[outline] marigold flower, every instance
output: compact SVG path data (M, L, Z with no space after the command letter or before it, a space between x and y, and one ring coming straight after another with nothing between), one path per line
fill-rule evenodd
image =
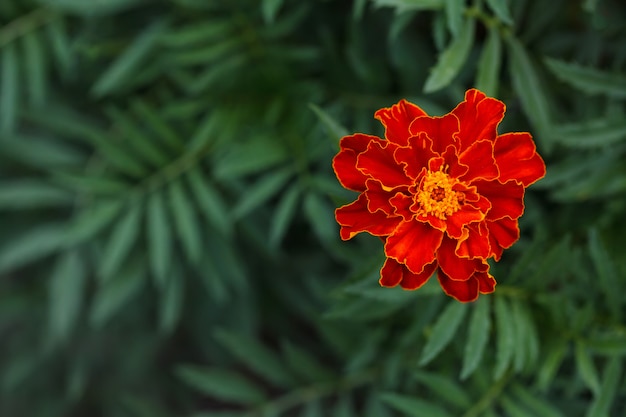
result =
M336 219L340 226L341 239L346 240L363 231L382 238L387 259L381 270L380 285L387 287L399 286L412 290L421 287L435 271L444 292L462 302L475 301L480 293L492 293L497 282L489 273L488 258L499 260L503 251L519 239L518 220L524 210L523 200L525 188L545 175L545 166L529 133L521 132L498 135L497 128L505 113L505 104L475 89L466 91L465 100L449 113L441 117L429 117L421 108L405 100L376 112L375 116L384 126L386 139L359 133L343 137L340 142L340 150L333 160L333 167L339 181L344 187L361 193L355 201L336 210Z

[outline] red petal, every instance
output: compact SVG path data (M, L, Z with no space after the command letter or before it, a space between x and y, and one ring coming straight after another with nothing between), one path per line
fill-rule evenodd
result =
M402 222L393 233L389 236L385 245L385 251L386 255L406 265L411 272L419 274L423 271L426 265L431 263L435 258L435 253L440 246L443 234L440 230L434 229L427 224L414 220Z
M408 147L398 148L395 152L394 156L397 162L404 165L404 170L407 176L408 176L415 180L421 174L422 170L428 167L428 161L437 155L431 150L432 142L425 134L411 137L408 141Z
M403 99L399 102L391 107L378 110L375 114L375 118L379 120L385 126L386 130L385 136L388 140L401 146L406 146L408 139L411 135L409 133L409 125L415 118L428 115L421 108Z
M505 217L496 221L487 221L486 225L489 231L490 245L496 261L499 260L503 249L511 247L520 237L520 232L517 219L515 220Z
M402 216L405 220L409 220L413 217L414 213L409 209L413 203L413 199L412 197L399 192L391 198L389 202L394 208L394 214Z
M470 169L462 176L459 179L468 183L477 178L485 180L493 180L499 176L499 172L493 155L494 153L494 146L492 142L486 141L481 141L475 142L470 146L460 155L459 160L460 163L467 166Z
M392 233L401 221L401 217L390 217L380 210L373 213L367 210L367 199L362 193L356 201L348 205L338 208L335 212L336 221L341 225L340 235L343 240L351 239L355 235L361 232L367 232L376 236L386 236Z
M526 132L502 134L496 138L494 149L494 155L500 171L500 182L505 182L512 179L520 182L526 187L545 176L546 170L545 163L536 151L536 147L530 134Z
M367 188L364 193L367 199L367 209L371 212L376 212L377 210L381 210L388 215L392 215L396 209L390 202L391 198L393 198L396 193L395 191L391 191L385 190L380 182L376 180L369 179L365 182Z
M417 289L427 282L436 268L436 262L425 266L423 273L418 274L414 274L404 265L391 258L387 258L381 270L381 277L379 281L382 286L387 287L392 287L400 284L403 289L409 290L413 290Z
M496 281L489 273L485 271L486 272L477 272L475 275L479 283L479 289L480 293L485 294L491 293L495 291Z
M397 149L397 145L389 142L371 142L366 150L359 155L357 161L357 166L363 173L372 177L380 181L385 186L391 188L403 185L410 185L412 182L405 174L403 169L396 161L393 156L393 152Z
M485 213L469 204L465 204L456 212L446 218L446 231L449 236L455 239L460 239L463 234L463 228L471 223L482 221L485 217Z
M484 96L485 94L475 89L471 89L466 92L465 100L458 105L452 112L458 118L460 125L458 136L460 144L460 150L466 149L474 142L485 139L491 141L495 140L497 133L497 126L504 116L505 108L504 103L496 99Z
M478 298L479 292L479 281L476 277L472 276L466 281L456 281L451 279L440 269L438 272L438 279L442 288L445 293L461 302L469 302L474 301Z
M491 204L491 208L487 214L487 219L492 220L497 220L505 217L509 217L513 219L517 219L523 214L524 208L523 199L524 193L524 189L523 185L511 180L504 184L497 181L476 181L472 184L476 186L479 194L488 199Z
M362 134L355 134L343 137L340 141L340 151L334 158L332 164L337 177L339 181L345 188L360 192L365 190L365 182L367 178L364 174L357 169L356 165L358 155L366 150L370 142L383 142L379 137Z
M456 252L457 255L469 258L481 258L485 259L492 255L489 235L489 231L484 221L479 223L472 223L466 227L467 232L467 238L461 241L458 245Z
M440 247L437 253L437 259L440 269L451 279L457 281L466 281L474 273L481 264L482 260L472 260L465 258L459 258L456 253L457 241L448 238L444 238Z
M451 114L447 114L442 117L420 117L415 119L411 124L409 128L412 135L418 135L425 132L432 142L432 150L436 153L442 154L450 144L456 146L455 134L459 131L459 121L455 115Z

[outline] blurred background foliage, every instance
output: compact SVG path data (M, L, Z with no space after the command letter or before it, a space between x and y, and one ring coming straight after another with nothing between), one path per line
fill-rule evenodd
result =
M626 5L618 0L115 0L0 0L0 415L15 417L80 416L100 417L447 416L482 417L626 416L625 351L626 240ZM355 196L338 186L330 165L340 137L348 132L383 133L372 113L406 96L437 116L450 110L472 86L506 101L508 111L500 131L531 131L548 165L547 176L528 191L521 240L492 269L499 283L496 293L464 306L443 295L435 280L416 293L377 287L383 254L379 240L364 235L348 243L340 242L332 210Z

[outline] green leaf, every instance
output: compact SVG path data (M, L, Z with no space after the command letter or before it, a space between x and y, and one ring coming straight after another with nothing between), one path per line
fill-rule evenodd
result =
M50 41L51 48L59 71L63 78L67 79L72 71L75 62L74 53L68 33L64 18L59 17L48 24L46 27L47 36Z
M184 48L196 44L204 44L211 41L218 42L224 35L229 34L236 29L233 23L230 19L218 19L212 20L204 19L197 23L188 23L174 30L168 31L162 38L163 45L173 48Z
M507 395L503 395L500 400L501 407L505 410L507 417L538 417L533 413L532 413L527 409L511 399L511 397Z
M262 0L262 6L261 4L262 13L264 20L267 24L272 24L275 19L277 14L284 2L284 0Z
M50 255L62 247L65 242L65 225L61 224L47 224L42 226L38 226L22 232L16 237L3 236L5 243L0 250L0 273L16 269Z
M288 342L282 344L282 351L285 360L289 366L290 371L291 371L298 376L305 382L326 382L334 380L336 376L333 372L318 361L311 353L314 353L298 347Z
M431 10L440 9L444 7L444 0L373 0L374 4L378 7L395 7L398 13L403 13L407 11L414 10Z
M509 52L510 56L509 69L511 73L514 88L521 101L523 109L530 120L537 129L544 130L550 126L550 106L548 100L544 94L545 90L541 84L538 74L526 50L519 40L513 37L507 38L509 46Z
M445 0L445 12L447 24L450 31L454 38L458 36L462 26L463 22L463 15L465 8L465 0Z
M163 290L168 279L171 267L173 250L170 225L167 216L167 212L162 191L157 191L150 196L147 207L146 218L148 254L150 263L150 268L156 280L156 285Z
M519 384L514 384L512 390L515 395L523 405L525 405L528 409L532 411L534 417L564 417L564 415L551 404L534 393L529 392L526 388Z
M508 0L487 0L487 4L489 7L502 22L511 25L514 23L510 12L508 4Z
M597 371L586 345L579 340L576 344L575 350L576 368L581 378L585 384L594 394L595 397L600 393L600 382Z
M622 301L620 289L623 287L620 282L614 261L605 247L596 229L591 229L588 236L589 244L589 252L595 268L597 272L598 281L605 295L605 299L608 307L615 318L621 317Z
M108 242L101 256L99 273L102 279L106 280L112 277L116 273L135 245L139 235L141 221L142 209L141 204L132 204L129 208L126 214L114 226Z
M189 184L202 213L211 225L228 237L232 235L233 226L231 217L226 204L220 194L209 181L205 180L204 174L198 166L188 172L187 177Z
M626 139L626 124L622 119L612 120L603 118L601 119L586 120L579 122L558 126L554 126L550 133L557 140L564 145L575 148L586 148L610 146Z
M338 142L341 138L349 134L346 128L341 125L337 121L321 108L314 104L310 102L309 106L311 109L317 116L331 136Z
M122 200L102 200L87 209L82 211L74 217L67 233L67 238L66 245L70 246L92 238L110 224L117 216L124 206Z
M132 147L136 156L143 160L146 163L154 167L160 167L166 164L170 159L166 152L162 151L154 140L150 137L125 113L116 108L110 107L105 110L114 123L114 127L119 131L123 141Z
M228 152L222 155L217 155L214 162L215 166L215 177L219 179L231 179L245 175L253 174L270 168L281 163L287 159L288 155L285 148L283 148L277 140L264 137L256 137L254 141L250 141L244 144L237 144L231 147Z
M4 155L13 160L39 170L51 170L72 168L76 169L83 166L86 158L82 152L65 141L61 141L50 138L40 138L25 136L11 136L9 140L2 142L2 151Z
M334 209L329 203L327 199L314 192L309 192L304 198L304 212L314 231L322 242L332 242L338 239L338 227L334 217Z
M384 393L380 395L380 399L385 403L394 409L405 414L405 415L413 417L451 417L451 414L441 407L437 405L427 401L406 395L393 393Z
M175 267L172 273L167 278L167 282L160 290L161 301L159 307L159 328L162 334L167 335L172 333L175 329L181 317L185 295L185 276Z
M169 196L175 228L182 245L184 251L189 260L195 264L200 260L202 252L202 241L200 231L201 229L196 214L187 194L186 193L182 182L179 180L172 183L169 187Z
M323 417L325 415L319 400L314 400L309 402L304 406L303 410L300 415L300 417Z
M220 111L213 111L207 113L197 127L187 145L187 149L191 152L200 152L210 147L217 139L220 134L221 122L222 120Z
M131 101L131 109L141 120L145 122L146 126L150 127L155 134L156 138L160 139L162 144L167 145L172 150L182 150L184 142L177 132L165 121L164 117L159 114L148 104L144 101L139 99L135 99Z
M354 408L350 397L346 394L343 395L341 395L334 408L331 414L332 417L352 417L356 416Z
M567 352L568 354L568 344L561 340L556 346L552 346L544 355L544 362L539 371L537 377L537 386L540 391L546 391L551 388L555 377L560 367L563 363Z
M292 220L295 216L301 191L301 186L297 183L293 183L283 195L273 215L269 236L269 244L273 247L277 247L283 238Z
M620 387L619 383L622 376L622 368L623 366L621 357L611 357L606 363L603 374L603 380L600 389L599 395L595 397L594 401L588 409L585 417L608 417L613 414L610 413L617 389Z
M0 182L0 210L16 210L46 208L61 206L69 206L73 204L74 200L74 195L67 191L41 181L20 179Z
M107 178L99 176L92 176L85 174L76 174L64 172L54 172L54 182L58 183L79 193L93 195L117 197L130 190L129 184L120 180L112 178Z
M424 88L424 93L431 93L439 90L449 85L458 74L467 60L474 41L475 25L475 20L470 17L465 19L463 26L459 35L455 37L445 50L439 56L437 62L431 71L425 83Z
M146 0L94 0L86 3L82 0L37 0L38 2L47 6L54 10L62 10L68 12L90 17L107 15L120 12L146 2Z
M110 279L101 283L92 302L89 320L91 325L95 327L99 327L103 325L124 307L140 292L145 281L145 272L141 260L134 260L128 266L120 271L117 275Z
M215 338L235 357L249 368L260 376L280 387L290 387L293 382L293 377L286 371L285 366L275 353L254 339L236 333L223 330L219 330L214 333Z
M61 343L65 342L79 319L84 296L87 279L85 268L77 251L68 251L59 257L53 270L50 279L48 307L48 326L53 343Z
M37 32L30 32L22 38L25 60L25 70L24 74L26 79L26 84L28 96L30 103L33 107L40 107L45 103L47 95L47 81L46 79L47 67L44 50Z
M593 68L583 67L577 64L568 63L552 58L545 58L544 61L549 70L559 79L588 94L602 94L611 97L621 99L626 98L626 76L618 73L610 73Z
M493 97L497 96L498 85L500 78L499 76L502 62L502 43L499 31L495 27L490 29L479 60L475 84L475 87L489 96Z
M447 403L452 404L462 410L466 410L470 408L473 402L473 400L463 388L451 378L438 373L434 373L421 371L417 371L411 374L416 379L425 385Z
M447 345L452 340L464 317L468 307L466 303L461 303L455 300L451 300L445 309L434 324L431 334L421 354L420 365L425 365L437 356Z
M20 93L19 88L20 82L19 75L20 69L14 42L2 47L1 57L0 90L0 132L5 134L14 131L17 124L18 112L20 104Z
M464 379L471 375L477 368L483 355L489 337L489 333L491 325L490 315L491 311L491 297L481 297L476 301L470 322L468 338L465 348L463 360L463 366L461 372L460 378Z
M135 37L133 43L121 54L104 71L95 82L91 90L91 94L98 98L113 93L126 83L128 83L130 79L144 63L149 54L154 50L160 37L167 27L166 21L158 20L147 28L139 35Z
M245 405L254 405L262 402L265 398L264 393L254 384L233 371L214 368L210 368L193 365L182 365L177 367L175 371L177 376L184 382L191 387L207 395L223 401Z
M253 211L263 204L278 193L282 189L292 176L292 172L291 168L285 168L273 171L265 175L254 184L248 188L246 192L233 209L233 216L236 218L241 218Z
M497 333L496 346L496 354L494 370L494 379L500 379L508 368L514 354L516 341L514 323L512 316L511 309L507 301L501 296L495 296L495 312Z

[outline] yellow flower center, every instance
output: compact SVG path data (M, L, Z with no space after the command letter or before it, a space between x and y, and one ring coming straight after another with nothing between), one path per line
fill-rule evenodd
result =
M416 196L416 202L419 203L421 215L425 216L429 214L443 220L448 216L453 214L461 208L461 204L463 197L463 193L453 190L453 186L459 181L443 172L443 168L438 171L428 171L422 181L421 187Z

